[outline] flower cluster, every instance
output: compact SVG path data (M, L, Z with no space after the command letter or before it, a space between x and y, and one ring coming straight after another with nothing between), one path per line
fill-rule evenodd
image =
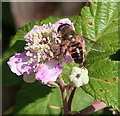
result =
M39 66L39 64L47 60L49 60L55 56L53 52L50 47L52 45L56 44L54 40L53 41L53 37L52 34L55 33L56 35L56 31L52 29L50 29L54 27L52 26L51 25L49 29L46 25L43 25L43 28L42 28L35 26L33 31L31 32L26 36L25 37L27 42L25 48L26 51L27 49L26 55L29 57L31 57L29 61L28 60L28 65L32 64L33 62L37 62L33 64L35 65L34 66L33 68L35 68L37 66Z
M59 59L59 55L60 49L59 44L60 46L61 40L58 38L59 34L58 32L57 34L57 29L61 23L68 23L75 31L75 29L72 22L67 18L66 19L62 19L58 21L54 24L48 23L50 24L43 24L43 26L37 26L35 25L31 31L27 33L24 37L26 40L26 46L24 47L25 51L22 53L17 53L8 60L10 61L7 62L12 72L18 74L16 75L20 75L24 74L24 76L23 77L26 82L32 82L36 80L41 80L42 83L46 83L52 81L56 81L57 77L59 76L63 69L63 67L61 63L60 65L58 60L55 59ZM70 54L68 53L67 53L64 61L65 63L69 63L73 61ZM84 46L84 41L80 38L81 41Z

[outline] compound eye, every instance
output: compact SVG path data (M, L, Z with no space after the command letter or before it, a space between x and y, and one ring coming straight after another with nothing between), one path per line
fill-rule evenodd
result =
M66 24L60 23L62 24L58 27L57 31L58 33L67 26L71 26L69 24L65 23Z
M63 25L63 23L59 23L59 25L57 30L58 34L60 30L62 25Z

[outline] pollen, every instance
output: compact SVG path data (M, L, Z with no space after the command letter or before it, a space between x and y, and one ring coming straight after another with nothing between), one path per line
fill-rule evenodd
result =
M56 29L55 25L54 25L50 23L49 24L45 25L47 24L43 24L42 28L43 29L39 28L36 30L32 30L34 31L29 32L29 34L26 40L26 46L24 48L26 51L27 49L26 56L29 56L30 58L28 62L27 61L28 65L29 65L33 63L34 61L34 65L33 68L34 68L40 64L41 63L51 59L52 58L54 58L55 52L53 51L52 46L56 44L54 40L53 34L56 35L57 35Z
M53 58L53 54L50 50L50 56L52 56Z
M30 52L29 50L26 54L28 56L32 56L34 54L30 53Z

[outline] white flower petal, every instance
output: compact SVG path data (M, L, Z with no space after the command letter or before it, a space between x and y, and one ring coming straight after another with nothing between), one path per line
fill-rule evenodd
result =
M71 71L71 73L68 78L69 82L72 83L73 86L75 87L79 87L88 83L89 82L88 71L87 69L82 67L82 68L77 67L73 67ZM80 76L81 77L78 76L79 74Z

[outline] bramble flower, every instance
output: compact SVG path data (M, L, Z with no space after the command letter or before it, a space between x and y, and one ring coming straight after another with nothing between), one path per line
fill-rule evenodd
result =
M73 67L70 74L68 78L69 82L73 85L71 86L78 87L79 87L88 83L89 82L88 71L86 68L82 67L81 68L77 67Z
M8 60L10 61L7 62L12 72L17 74L18 76L24 74L23 79L27 82L33 82L36 80L41 80L42 83L46 83L52 81L56 81L57 77L61 74L63 68L62 64L59 64L59 55L60 49L59 44L60 46L61 40L58 38L59 34L58 32L57 34L57 28L59 27L60 23L66 23L70 24L73 29L75 30L75 29L72 22L67 18L57 21L55 24L48 23L50 24L43 24L43 26L37 26L35 25L31 31L27 33L24 37L26 40L26 46L24 47L25 51L22 53L17 53ZM65 63L69 63L73 61L70 54L68 53L67 53L64 59L65 59L64 61ZM83 48L85 46L84 41L80 38L83 44Z

